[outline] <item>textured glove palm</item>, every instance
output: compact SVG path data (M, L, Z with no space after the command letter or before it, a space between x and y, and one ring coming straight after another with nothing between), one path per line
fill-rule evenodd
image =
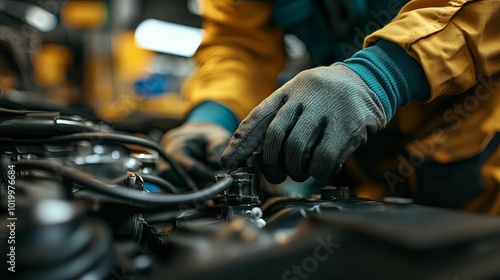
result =
M228 168L233 168L244 162L262 144L262 172L270 183L279 183L285 180L288 174L294 181L303 181L310 176L320 179L328 179L338 171L348 155L352 153L357 147L366 141L367 136L385 127L387 120L383 107L375 93L370 89L358 75L343 65L334 65L327 67L320 67L301 72L257 106L239 126L222 155L222 164Z
M221 154L231 135L226 129L216 124L207 122L195 122L193 123L186 123L179 127L171 130L164 135L161 144L164 151L168 154L187 171L189 175L193 177L197 183L201 186L214 181L214 174L213 170L222 170L220 159Z

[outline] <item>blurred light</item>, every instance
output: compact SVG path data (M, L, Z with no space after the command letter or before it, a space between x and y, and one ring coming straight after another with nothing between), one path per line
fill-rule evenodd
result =
M112 151L111 156L112 159L116 159L115 160L120 158L120 152L115 150L116 151Z
M52 200L43 200L36 204L35 207L34 214L38 221L43 224L50 225L59 224L67 222L73 219L76 213L72 205L67 202L63 201Z
M202 33L201 29L162 21L154 19L148 19L140 23L135 32L135 43L142 48L153 51L176 55L186 57L191 57L195 52L201 42L202 37Z
M187 3L187 7L190 12L195 15L201 15L200 7L200 3L199 5L198 0L188 0Z
M33 5L33 6L28 7L25 13L25 19L27 23L34 27L43 32L48 32L54 29L57 25L57 19L54 15L43 9L39 7Z

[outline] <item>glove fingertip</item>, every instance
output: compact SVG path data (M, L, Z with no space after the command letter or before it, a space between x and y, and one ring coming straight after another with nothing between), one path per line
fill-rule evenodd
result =
M309 177L309 175L299 175L289 174L290 178L294 181L300 183L306 181Z
M272 184L279 184L285 181L287 176L287 175L283 169L276 165L270 165L262 164L262 172L267 181Z
M225 168L235 168L245 163L248 158L259 148L265 136L267 129L277 113L287 100L288 96L280 96L273 98L268 98L258 106L242 121L230 140L222 155L222 163Z
M229 144L226 148L222 154L221 159L222 164L225 168L230 169L235 169L242 166L246 166L248 160L252 155L258 148L254 148L254 146L241 146Z
M223 152L222 156L221 157L221 162L223 167L230 170L233 169L237 168L240 164L239 162L235 157L234 153L230 152Z

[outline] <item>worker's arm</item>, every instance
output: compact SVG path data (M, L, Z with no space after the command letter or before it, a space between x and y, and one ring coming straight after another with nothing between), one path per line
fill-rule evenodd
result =
M227 167L237 166L262 144L264 172L267 178L276 183L281 181L288 175L297 180L303 180L310 175L323 180L332 176L346 158L376 130L382 129L395 112L396 108L414 99L429 100L441 95L461 93L476 84L478 77L495 75L500 67L500 49L498 43L500 34L499 1L476 1L414 0L407 4L394 20L381 30L368 37L365 43L367 47L342 63L327 67L304 71L274 93L253 111L240 125L222 156L223 164Z
M203 27L204 33L204 38L194 57L196 68L194 72L184 84L183 91L189 103L189 111L206 101L213 101L225 106L235 113L239 120L243 119L252 109L275 90L277 77L284 65L285 57L282 31L271 22L271 15L273 8L271 2L206 0L201 2L202 15L204 19Z
M431 89L431 100L441 95L458 94L474 86L478 81L478 77L492 76L500 71L500 16L500 1L494 0L464 0L460 1L438 0L413 0L406 5L392 21L382 29L367 37L365 41L366 46L371 45L380 39L384 39L396 43L405 49L407 53L417 60L424 70Z
M428 100L430 91L421 66L398 45L389 41L381 40L374 45L362 50L343 62L326 67L319 67L301 72L259 105L242 121L222 155L222 163L228 168L234 168L242 164L258 147L262 145L262 172L271 183L280 183L289 175L293 180L302 181L312 176L318 179L328 179L335 174L349 154L366 141L368 136L383 128L394 115L396 108L416 99Z
M227 142L239 123L253 108L275 90L277 77L283 66L285 58L282 32L271 22L272 2L235 1L227 0L206 0L201 2L201 8L204 21L204 38L194 57L196 67L194 72L184 84L183 92L189 104L186 122L178 128L173 129L166 133L162 140L163 149L182 166L202 186L214 179L213 171L221 169L220 155Z

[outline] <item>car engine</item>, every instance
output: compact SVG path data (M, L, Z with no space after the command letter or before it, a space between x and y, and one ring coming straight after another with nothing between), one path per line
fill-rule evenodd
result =
M388 197L383 202L354 197L346 186L326 186L311 197L273 196L260 189L260 178L256 173L259 154L254 154L243 167L219 173L212 185L200 189L185 173L154 141L143 135L117 131L111 125L76 115L64 115L56 111L40 110L2 98L0 136L2 185L1 216L1 236L6 245L2 254L3 275L7 270L15 270L17 279L319 279L499 279L500 272L500 218L472 213L416 205L406 198ZM158 174L161 161L183 180L183 184L174 184Z

